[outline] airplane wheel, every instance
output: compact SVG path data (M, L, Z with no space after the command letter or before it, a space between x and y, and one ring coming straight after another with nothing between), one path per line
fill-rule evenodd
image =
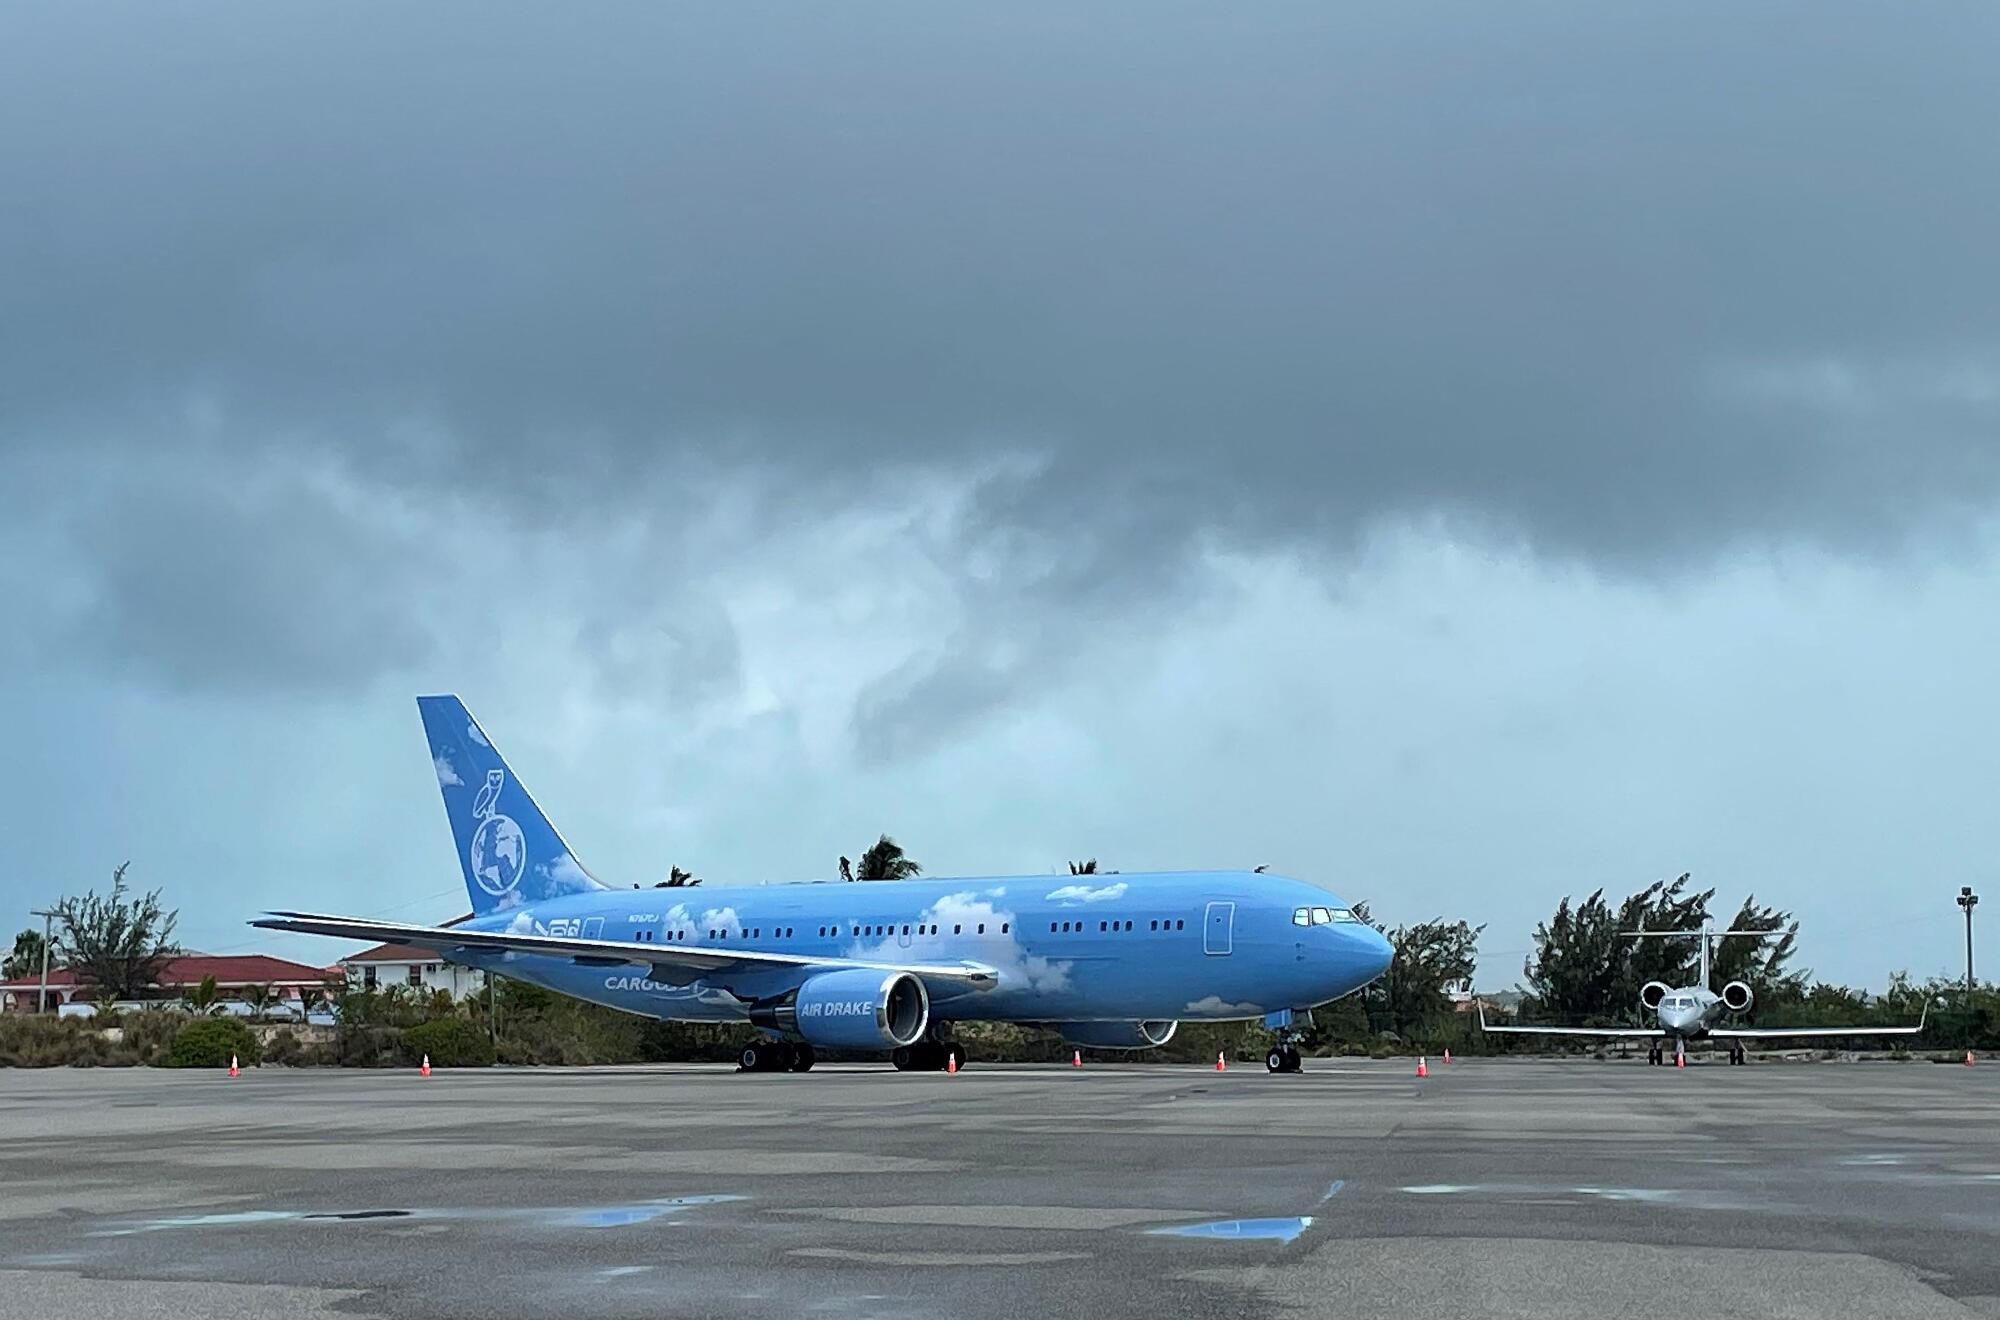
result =
M770 1070L774 1065L774 1052L769 1042L758 1041L745 1046L739 1058L739 1072L753 1072Z
M908 1071L914 1067L914 1055L911 1047L897 1047L892 1053L891 1060L897 1070Z
M791 1071L804 1073L811 1070L816 1060L814 1048L808 1043L802 1043L795 1046L790 1066Z
M1267 1053L1267 1071L1274 1074L1288 1070L1284 1053L1276 1048Z
M1283 1052L1286 1058L1284 1071L1297 1073L1302 1071L1302 1057L1296 1048L1286 1047Z

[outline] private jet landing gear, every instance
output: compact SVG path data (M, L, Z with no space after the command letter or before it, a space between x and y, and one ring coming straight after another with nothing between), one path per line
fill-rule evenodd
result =
M1271 1049L1266 1058L1267 1070L1271 1073L1295 1073L1301 1071L1302 1063L1301 1056L1296 1048L1288 1044L1282 1044Z
M1664 1062L1664 1051L1662 1046L1657 1043L1649 1047L1647 1062L1649 1066L1662 1066Z
M1733 1066L1740 1066L1746 1064L1747 1060L1745 1047L1739 1043L1732 1043L1729 1048L1728 1057L1729 1064Z
M902 1071L961 1071L966 1066L968 1055L963 1045L955 1041L924 1041L915 1045L897 1048L891 1055L895 1068Z
M739 1072L760 1072L783 1071L805 1072L812 1068L816 1057L814 1049L809 1043L799 1042L760 1040L746 1046L739 1058Z

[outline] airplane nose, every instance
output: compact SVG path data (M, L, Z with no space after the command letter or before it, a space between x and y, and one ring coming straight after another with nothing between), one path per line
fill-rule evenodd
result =
M1370 981L1377 978L1386 972L1394 956L1394 948L1382 933L1369 926L1362 926L1353 933L1360 946L1360 953Z

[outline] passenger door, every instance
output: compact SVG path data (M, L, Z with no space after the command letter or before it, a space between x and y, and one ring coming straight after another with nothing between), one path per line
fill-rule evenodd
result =
M1212 956L1226 956L1232 952L1234 903L1218 901L1207 903L1204 927L1204 952Z

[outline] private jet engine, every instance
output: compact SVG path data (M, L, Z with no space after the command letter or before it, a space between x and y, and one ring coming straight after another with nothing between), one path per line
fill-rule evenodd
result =
M1101 1049L1142 1049L1162 1046L1172 1038L1178 1028L1177 1020L1160 1021L1098 1022L1072 1022L1055 1024L1062 1038L1067 1043Z
M1672 988L1660 981L1650 981L1641 988L1639 998L1644 1009L1649 1012L1654 1012Z
M815 1046L835 1049L890 1050L911 1045L922 1039L929 1021L929 996L921 980L906 972L851 969L819 973L806 980L794 993L752 1005L749 1016L753 1025L801 1038Z
M1749 985L1741 981L1732 981L1725 985L1721 992L1721 999L1724 1006L1729 1012L1740 1014L1748 1011L1753 1003L1753 992Z

